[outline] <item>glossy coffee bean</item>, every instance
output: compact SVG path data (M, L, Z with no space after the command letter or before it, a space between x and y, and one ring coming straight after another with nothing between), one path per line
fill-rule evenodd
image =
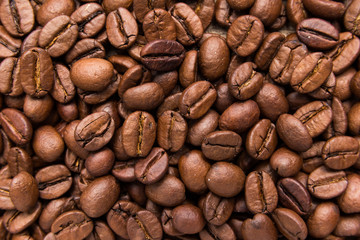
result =
M253 6L251 8L249 13L253 16L257 17L262 21L265 26L269 26L273 24L279 16L281 12L282 4L282 2L278 0L273 1L267 0L263 0L259 1L255 1Z
M243 223L241 229L242 235L245 240L249 240L254 238L259 239L266 239L273 240L277 239L278 233L276 228L270 217L264 214L260 213L257 213L252 219L250 218L246 219Z
M64 142L59 133L52 126L46 125L35 130L32 143L34 151L35 151L36 155L42 159L47 162L52 162L58 159L63 152L64 150Z
M17 210L23 212L27 212L33 208L36 204L38 199L39 194L39 190L38 189L37 184L33 176L28 173L29 172L22 171L13 178L11 184L9 193L10 195L11 200Z
M321 17L327 19L337 19L341 17L344 13L345 9L345 7L344 3L335 1L327 1L322 0L318 1L310 0L303 0L303 3L306 9L307 9L313 14L316 16Z
M198 233L202 230L206 223L201 210L197 207L191 204L183 204L185 205L180 205L173 209L172 214L172 220L174 228L183 234L194 234Z
M306 239L308 234L308 231L306 225L304 221L298 214L291 210L286 208L276 208L272 214L272 217L279 231L288 239Z
M0 203L0 209L7 210L14 210L15 208L14 204L11 199L10 196L10 188L12 180L13 179L7 178L9 179L0 179L0 192L1 190L0 198L1 202Z
M359 202L358 198L359 194L359 191L357 187L359 183L360 178L358 174L351 174L347 176L348 180L348 185L344 193L339 197L338 202L340 209L344 212L349 214L350 213L354 213L359 212Z
M113 151L108 148L104 148L96 152L92 153L86 158L85 162L85 166L87 170L92 176L97 177L105 175L110 172L114 164L115 160L115 156L113 152ZM82 160L76 159L77 162ZM79 166L80 162L78 164Z
M313 237L320 238L328 236L335 228L337 224L340 217L340 212L338 206L331 202L323 202L318 205L317 206L314 211L309 217L307 221L308 231L309 231L309 235Z
M163 234L161 225L159 221L154 214L149 211L145 210L142 210L137 212L127 220L126 228L130 239L137 239L137 238L141 239L148 238L156 240L158 240L162 239Z
M235 199L233 198L223 198L216 195L211 192L209 192L206 196L203 205L202 210L203 208L203 214L207 222L218 226L222 225L227 222L227 221L230 217L232 212L233 212L235 205Z
M105 58L105 54L106 54L104 46L98 41L94 39L88 38L86 38L79 41L66 53L65 58L66 63L70 65L72 65L77 61L81 59L94 58Z
M17 39L11 36L3 26L0 26L0 38L2 39L2 43L0 47L1 51L0 57L3 58L9 57L13 57L17 55L20 51L20 49L22 42L20 39Z
M280 46L285 39L285 36L281 33L277 32L273 32L273 33L268 34L264 39L262 44L258 50L254 59L254 62L259 69L264 70L268 69L272 60L275 56Z
M146 38L149 42L159 39L174 40L176 40L176 26L170 14L166 10L159 8L155 8L147 13L144 18L142 27L143 27L144 34Z
M22 171L25 171L31 174L33 173L33 163L31 158L28 152L22 148L18 147L12 147L9 151L7 157L8 164L11 176L14 177Z

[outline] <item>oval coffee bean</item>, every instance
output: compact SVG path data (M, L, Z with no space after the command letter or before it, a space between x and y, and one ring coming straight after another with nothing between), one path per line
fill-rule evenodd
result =
M65 62L69 64L70 65L72 65L77 61L81 59L94 58L105 58L105 49L103 45L101 43L94 39L90 39L86 38L79 41L66 53L65 58Z
M172 220L174 228L183 234L195 234L200 232L204 227L206 223L205 219L204 218L201 209L191 204L185 204L178 206L172 210Z
M68 68L64 65L55 63L57 64L54 64L54 84L53 88L50 93L53 98L58 102L63 103L67 103L71 101L75 96L76 93L74 84L71 78L70 77L70 72Z
M322 18L329 19L338 19L342 17L344 13L345 9L346 11L345 3L336 1L318 0L303 0L303 4L307 10L309 10L313 15L318 16Z
M284 147L277 149L272 155L270 159L270 165L273 170L282 177L288 177L296 175L300 170L303 164L303 161L301 157L296 153Z
M110 172L114 164L115 158L115 156L111 149L104 147L106 148L103 148L97 152L93 153L91 153L85 161L85 166L87 170L92 176L97 177L105 175ZM74 160L75 165L77 164L80 169L82 168L79 165L83 164L83 160L82 160L77 157L78 158Z
M339 170L347 169L348 168L355 164L358 159L360 155L359 149L359 145L358 141L354 138L349 136L335 136L337 137L330 138L325 144L322 149L322 157L326 166L332 169Z
M234 209L235 205L235 199L233 198L223 198L216 195L211 192L209 192L206 196L202 207L204 216L207 222L211 223L211 224L219 226L222 225L227 222L227 221L230 217Z
M36 181L35 181L34 177L27 172L23 171L22 171L13 178L11 184L9 194L10 192L10 198L14 205L17 210L23 212L27 212L33 208L36 204L39 196L39 192Z
M94 151L98 150L107 144L111 139L114 133L115 128L114 121L111 117L107 112L100 112L94 113L89 115L85 118L76 126L74 134L75 134L75 139L80 146L85 149L89 151Z
M144 33L145 36L148 42L150 42L158 39L175 40L176 40L176 26L170 14L166 10L159 8L155 8L147 13L144 18L142 26Z
M182 62L185 56L185 50L183 46L179 43L175 41L169 40L155 40L145 45L142 49L140 54L141 56L141 62L149 69L157 71L171 71L176 69Z
M1 62L0 67L0 72L1 70L2 74L0 77L0 91L2 94L6 94L10 96L18 96L22 94L23 90L21 84L21 80L19 76L20 70L20 64L19 59L14 57L8 57Z
M11 36L3 26L0 26L0 43L1 41L0 48L0 58L14 57L15 56L20 52L20 49L22 42L20 39L17 39Z
M271 219L266 215L261 213L257 213L253 218L249 218L244 221L242 225L241 230L243 237L245 240L256 239L265 239L274 240L278 239L278 235L277 230L274 224Z
M159 221L154 214L149 211L145 210L142 210L137 212L127 220L126 228L130 239L146 239L161 240L162 238L163 233L161 225Z
M348 183L345 171L334 171L329 169L324 166L321 166L310 173L307 183L307 187L310 193L314 196L321 199L330 199L338 196L342 194L345 190L348 184Z
M80 202L81 208L87 215L93 218L96 218L101 216L108 212L117 200L119 196L120 192L120 188L114 177L110 175L107 175L96 179L89 184L82 193L80 198Z
M156 123L154 119L150 113L137 111L132 113L126 118L122 128L121 137L123 143L123 147L127 155L131 157L146 157L151 150L156 138Z
M305 43L308 47L321 50L326 50L330 49L334 47L338 44L339 37L339 33L337 29L333 25L326 21L318 18L308 18L299 23L297 27L297 35L301 41Z
M14 210L15 208L14 204L11 199L10 196L10 188L12 180L12 179L8 178L10 179L0 179L0 209L5 210Z
M306 225L303 219L297 214L293 211L289 209L283 208L278 208L274 210L274 211L271 215L278 228L279 231L288 239L295 239L304 240L307 238L308 232Z
M31 158L27 151L19 147L12 147L9 151L7 156L7 160L11 176L14 177L19 173L22 171L25 171L31 174L33 173L33 163Z
M330 234L335 229L340 217L340 211L338 206L331 202L322 202L318 205L317 205L315 209L309 217L307 221L308 231L309 231L309 235L316 238L324 238Z
M144 184L152 184L158 181L167 173L168 167L168 156L165 150L161 148L156 147L152 149L152 150L146 158L141 159L136 163L135 168L135 175L138 181Z
M52 162L57 160L62 154L64 150L64 142L62 138L55 128L49 125L45 125L41 127L40 127L35 130L32 143L33 149L37 156L42 159L46 162Z
M230 131L215 131L205 136L202 142L201 148L203 153L207 158L212 160L219 161L233 159L241 150L242 141L241 136L234 132Z

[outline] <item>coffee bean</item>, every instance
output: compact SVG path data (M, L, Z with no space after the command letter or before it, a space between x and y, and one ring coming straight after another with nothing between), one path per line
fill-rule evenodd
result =
M21 84L21 80L19 76L20 70L19 58L9 57L8 57L1 62L0 66L0 70L1 74L0 79L1 86L0 87L0 91L2 94L6 94L10 96L18 96L22 94L23 90Z
M232 212L233 212L235 204L235 199L233 198L223 198L216 195L211 192L209 192L206 196L202 207L204 216L207 222L211 223L211 224L219 226L222 225L227 222L227 221L230 217Z
M359 1L352 1L346 10L344 16L344 24L346 29L354 34L358 36L360 35L359 28L359 24L356 20L359 15L359 8L360 4Z
M277 230L274 224L270 218L266 215L261 213L257 213L253 218L254 219L249 218L244 221L241 228L242 234L244 239L248 240L253 239L266 239L273 240L277 239L278 235Z
M146 39L150 42L158 39L175 40L176 40L176 26L170 14L166 10L159 8L149 11L144 17L142 26Z
M346 8L345 6L342 2L321 0L320 1L308 0L303 0L303 4L307 10L308 9L313 15L321 17L327 19L337 19L342 17Z
M304 0L288 0L286 4L287 4L286 7L288 19L295 25L299 24L302 21L308 17L308 13L304 6L303 1Z
M316 238L320 238L328 236L335 228L337 224L340 217L340 212L338 206L331 202L323 202L318 205L317 206L314 211L309 217L307 221L307 225L309 233L309 235Z
M105 239L111 240L115 240L115 235L106 223L102 221L95 221L93 231L88 235L86 239L89 240L98 240L96 239L103 240L107 240Z
M285 39L285 36L281 33L277 32L273 32L273 33L268 34L264 39L262 44L256 54L255 59L254 57L254 62L259 69L263 70L267 70L272 60L275 56L280 46Z
M185 56L185 50L183 46L179 43L175 41L169 40L155 40L145 45L142 49L140 54L141 56L141 62L148 68L152 70L159 71L170 71L176 69L182 62Z
M0 179L0 209L7 210L14 210L15 208L14 204L11 199L10 196L10 189L12 181L12 179Z
M20 172L20 173L15 176L12 180L9 193L10 195L11 200L17 210L23 212L27 212L33 208L36 204L38 199L39 193L39 192L36 181L35 181L34 177L27 172L23 171Z
M3 26L0 26L0 50L0 58L13 57L17 55L20 51L20 49L22 42L20 39L17 39L11 36Z
M283 208L278 208L274 210L274 211L271 215L279 231L288 239L302 239L302 240L307 238L308 232L306 225L304 221L298 214L293 211L289 209Z
M223 27L226 28L230 27L233 22L240 16L236 11L233 11L229 4L227 0L220 0L215 2L215 18L218 24ZM240 1L234 1L234 3L238 3Z
M31 174L33 173L33 164L30 155L23 148L17 147L12 147L9 151L7 157L8 164L11 176L14 177L20 173L21 171L25 171Z
M67 52L65 56L65 60L68 64L72 65L73 64L77 61L81 59L96 58L105 58L105 49L103 45L98 41L94 39L90 39L86 38L79 41Z
M328 99L332 96L335 89L336 84L336 80L335 76L333 72L330 73L330 74L323 84L318 88L312 92L308 93L311 97L318 99Z
M262 1L256 0L250 10L250 15L257 17L262 21L265 26L269 26L273 24L279 16L281 12L282 5L282 1L278 0L273 1L269 0L260 0Z
M206 114L199 119L190 121L189 124L187 137L187 141L193 145L196 146L201 146L202 141L205 137L208 134L212 132L216 129L218 125L219 115L216 111L210 109Z
M95 153L91 153L85 161L85 166L88 171L92 176L97 177L105 175L110 172L114 164L115 158L115 156L113 152L108 148L104 148ZM82 161L78 159L77 159L77 161Z
M245 15L236 19L230 27L227 33L227 43L230 48L239 55L243 57L248 56L257 50L261 43L263 38L264 32L264 27L261 21L257 17L249 15Z
M142 210L137 212L127 220L127 230L130 239L138 238L145 239L143 238L148 238L156 240L158 240L162 239L163 234L161 225L159 221L154 214L149 211L145 210Z
M198 233L202 230L206 223L201 210L197 207L191 204L183 204L185 205L180 205L173 209L172 214L172 220L174 228L183 234L194 234Z
M65 15L69 16L74 12L76 5L75 7L75 2L71 0L67 0L60 2L55 1L57 0L50 0L46 2L41 0L38 4L36 1L31 1L33 5L39 5L35 7L36 11L36 19L39 24L43 26L48 22L56 17L61 15Z
M322 149L325 143L325 141L320 141L314 143L311 148L310 147L307 151L303 152L300 153L300 157L303 159L303 163L302 170L307 173L311 173L314 170L319 167L323 164L323 160L321 156L322 154Z
M348 180L348 185L344 193L339 197L338 202L340 209L344 212L349 214L350 213L357 213L360 206L359 203L359 199L358 197L360 193L357 186L358 186L360 180L360 176L357 174L351 174L347 176Z

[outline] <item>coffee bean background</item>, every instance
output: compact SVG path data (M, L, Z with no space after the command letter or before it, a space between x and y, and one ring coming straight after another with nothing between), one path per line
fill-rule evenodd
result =
M0 0L0 240L143 240L177 239L181 240L290 239L359 239L360 233L360 0L59 0Z

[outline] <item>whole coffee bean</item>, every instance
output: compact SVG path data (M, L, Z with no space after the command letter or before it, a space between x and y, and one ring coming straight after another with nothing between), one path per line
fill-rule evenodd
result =
M56 129L51 126L47 125L45 125L35 130L33 139L32 144L34 150L37 156L47 162L52 162L57 160L63 152L64 150L64 142L60 135L56 130Z
M341 73L345 70L356 60L360 53L360 50L358 50L360 45L360 39L355 36L349 32L342 32L339 36L339 44L334 48L326 54L326 55L332 59L333 63L333 71L336 75Z
M321 50L326 50L330 49L334 47L338 44L339 37L339 33L333 25L326 21L318 18L308 18L299 23L297 27L297 35L301 41L305 43L308 47Z
M14 36L19 37L23 36L31 31L35 23L35 18L33 9L29 1L13 1L7 0L1 2L0 8L1 14L0 18L3 25L10 34Z
M106 223L102 221L95 221L93 230L86 238L86 240L115 240L115 235Z
M1 41L0 48L0 58L14 57L15 56L20 52L20 49L22 42L20 39L17 39L11 36L3 26L0 26L0 43Z
M160 105L163 101L165 95L163 90L159 84L152 82L146 83L127 89L123 95L123 101L126 108L130 110L140 110L149 111L154 109Z
M233 159L241 150L242 141L241 136L234 132L230 131L215 131L205 136L202 142L201 148L203 153L207 158L212 160L219 161Z
M234 103L224 111L220 117L219 122L219 128L222 130L230 130L238 133L242 133L253 126L259 120L260 112L258 105L252 100L248 100L244 102L238 102Z
M273 240L277 239L278 235L277 230L274 224L270 218L266 215L261 213L257 213L253 218L254 219L249 218L244 221L241 228L242 235L245 240L256 239L264 239Z
M300 93L308 93L313 91L319 88L327 79L332 71L332 61L321 52L316 52L309 55L302 59L295 69L293 73L291 78L290 83L294 90Z
M10 196L10 188L12 180L12 179L8 178L10 179L0 179L0 209L5 210L14 210L15 208L14 204L11 199Z
M31 48L22 54L20 61L20 74L21 84L23 89L25 93L38 98L45 96L52 88L54 83L53 67L51 58L49 54L44 50L40 48Z
M80 200L80 204L83 211L89 216L94 218L99 217L103 215L110 210L118 198L120 191L120 187L113 176L109 175L94 179L88 186L81 195Z
M297 151L305 151L309 149L312 145L313 141L307 129L303 123L295 117L291 115L287 114L282 114L278 119L276 123L276 129L279 136L290 149Z
M20 172L20 173L15 176L12 180L9 193L10 195L11 200L17 210L23 212L27 212L33 208L36 204L38 199L39 193L39 192L36 181L35 181L34 177L27 172L23 171Z
M115 131L115 132L111 142L110 143L111 148L113 151L117 160L124 161L130 159L130 158L126 153L124 149L122 140L121 136L122 126Z
M86 91L100 91L104 90L109 85L112 80L114 76L114 69L112 64L108 61L103 59L97 58L91 58L89 59L82 59L76 62L72 67L70 72L71 80L73 81L74 85ZM97 73L101 72L101 74Z
M301 183L294 179L290 178L282 178L277 184L277 188L279 196L279 199L283 206L293 210L294 211L298 214L301 215L306 215L310 212L311 204L311 198L309 193L305 187L301 185Z
M239 193L240 193L244 186L245 179L245 175L241 168L234 164L226 162L218 162L213 164L209 170L206 176L206 183L210 191L222 197L233 197Z
M248 210L255 214L258 213L267 213L272 212L276 208L278 201L278 194L274 183L269 174L264 171L256 172L258 171L253 171L246 177L245 188L245 199Z
M317 168L323 164L323 160L321 156L322 152L322 149L325 143L325 141L318 141L320 142L315 142L312 147L307 150L308 151L302 152L301 151L300 156L303 160L303 163L302 170L308 173L310 173Z
M344 3L335 1L331 1L321 0L317 1L311 0L303 0L303 3L307 10L308 10L313 14L322 18L331 19L337 19L342 17L346 9Z
M360 180L360 176L357 174L351 174L347 176L348 180L348 185L345 191L338 199L338 203L341 210L346 213L355 213L359 212L360 205L359 198L360 190L359 192L358 185Z
M145 210L142 210L137 212L127 220L126 228L130 239L144 239L149 238L147 239L161 240L163 235L163 233L161 225L159 221L154 214L149 211Z
M19 233L23 231L27 228L31 226L38 218L40 214L42 209L41 204L40 202L37 202L35 206L27 212L22 212L15 210L10 210L6 211L3 215L3 226L4 224L6 230L11 233L14 234Z
M149 43L145 45L142 49L140 54L141 56L141 62L148 68L152 70L159 71L171 71L176 69L182 62L185 56L185 50L183 46L179 43L175 41L170 40L166 40L160 39L162 40L156 40Z
M186 87L195 82L198 81L199 77L198 72L198 51L194 50L190 50L185 53L185 55L184 59L179 69L179 79L181 86Z
M112 63L114 67L119 73L123 74L130 68L138 64L134 59L128 56L124 55L113 55L108 58L108 60Z
M118 90L118 94L120 98L123 98L124 93L129 89L145 83L150 81L151 80L147 78L151 78L151 73L141 65L135 65L126 70L126 71L122 77L121 81L120 81Z
M42 98L34 98L29 95L26 95L24 101L23 110L25 114L29 119L32 122L37 123L45 121L50 115L53 110L54 102L50 95L46 95Z
M65 58L66 63L70 65L74 64L77 61L81 59L94 58L105 58L105 49L102 44L98 41L94 39L92 39L86 38L79 41L66 53Z
M78 32L78 27L76 23L69 17L65 15L61 15L49 21L42 29L39 35L39 46L43 48L53 57L59 57L65 53L74 45L77 38Z
M189 124L189 128L187 137L187 141L193 145L196 146L201 146L202 141L205 137L208 134L212 132L216 129L218 125L219 115L216 111L212 110L209 110L206 114L199 119L190 121Z
M62 195L69 190L72 184L72 179L70 171L66 167L65 165L58 164L56 165L52 165L45 167L41 169L36 173L35 178L38 184L39 193L40 198L45 199L53 199L57 198Z
M115 128L119 128L120 126L121 121L117 107L117 102L113 101L115 100L111 100L95 106L92 108L92 112L101 112L103 111L108 113L113 119L115 124Z
M223 39L219 37L211 37L206 40L201 45L199 52L199 64L200 70L203 76L211 81L213 81L219 78L225 74L227 70L230 60L230 53L228 47Z
M278 0L273 1L271 0L255 0L254 4L251 8L249 14L253 16L257 17L262 21L265 26L271 26L276 20L279 16L281 12L282 5L282 1Z
M354 138L349 136L337 136L328 140L325 144L322 150L322 157L326 166L332 169L339 170L345 169L350 167L356 162L359 157L359 145L358 141Z
M289 209L283 208L278 208L274 210L274 211L271 215L279 231L288 239L299 239L303 240L307 238L308 232L306 225L304 221L298 214L293 211Z
M184 201L186 197L185 194L185 187L181 180L171 175L167 175L159 181L153 184L145 186L145 193L148 198L155 203L161 206L168 207L173 207L178 205Z
M335 89L336 84L336 80L335 76L333 72L330 73L330 74L323 84L318 88L312 92L308 93L311 97L318 99L328 99L332 96Z
M249 15L243 15L235 20L228 30L227 35L227 43L230 48L240 56L245 57L250 55L257 50L261 43L263 38L264 32L264 27L262 22L257 17Z
M133 16L126 8L121 7L115 10L108 14L106 21L106 31L108 39L112 46L118 49L126 49L130 47L134 44L138 34L138 27L135 19Z
M85 166L88 171L92 176L97 177L105 175L110 172L114 164L115 158L113 151L108 148L104 148L97 152L91 153L90 153L86 160L85 161Z
M270 65L269 72L272 79L276 82L284 85L289 84L293 73L295 69L298 64L308 53L307 47L299 41L294 40L292 41L286 41L279 49L276 55L273 59Z
M192 3L188 3L189 5L195 12L199 17L202 23L204 30L206 30L211 23L214 15L215 7L215 2L211 0L206 0L204 1L197 1Z
M152 150L146 158L141 159L136 163L135 168L135 175L138 181L139 181L144 184L152 184L158 181L167 173L168 167L168 156L164 149L156 147L152 149Z
M51 232L55 234L56 238L60 240L71 239L83 239L89 235L92 231L94 226L93 222L84 212L77 210L73 210L64 213L59 216L54 222L51 227Z
M360 4L359 1L352 1L346 10L344 16L344 25L347 30L358 36L360 35L359 29L359 23L357 22L357 18L359 15L359 8Z
M232 212L233 212L235 204L235 199L233 198L222 198L216 195L211 192L209 192L206 196L202 207L204 216L207 222L211 223L211 224L219 226L222 225L227 222L227 221L230 217Z
M74 209L76 204L75 201L74 197L65 197L61 198L55 199L51 201L46 205L44 207L39 218L39 224L41 227L45 232L49 232L51 230L51 226L58 216L59 216L63 213Z
M254 62L259 69L261 70L265 70L269 67L272 60L275 56L280 46L285 39L285 37L282 33L278 32L275 32L268 34L264 39L262 44L256 54L254 60Z
M344 237L351 237L358 236L359 234L359 228L358 228L360 221L360 215L358 214L354 214L352 215L340 216L340 218L336 227L333 233L337 236Z
M348 184L346 175L344 171L334 171L329 169L324 166L321 166L310 173L307 183L308 191L314 196L321 199L330 199L338 196L342 194L345 190Z
M24 145L30 142L31 139L33 134L33 129L31 124L27 117L21 112L18 110L10 108L5 108L7 109L3 109L0 113L0 123L3 129L9 138L15 143L19 145Z
M221 26L225 28L226 28L230 27L233 22L239 17L239 15L235 10L234 12L228 3L227 0L220 0L215 2L215 18L217 23ZM233 1L236 2L240 2L238 1ZM249 1L244 1L247 2Z
M278 142L278 139L276 131L275 126L270 120L266 119L262 119L250 129L247 135L246 142L246 150L249 155L253 158L260 160L265 160L269 158L275 150Z
M148 12L144 17L142 26L146 39L150 42L158 39L175 40L176 40L176 28L175 23L172 18L170 14L165 10L160 8L156 8Z
M264 83L257 94L254 99L258 105L262 115L263 115L267 118L269 118L272 122L276 122L276 121L281 114L286 113L289 111L289 105L288 101L285 96L284 92L282 92L280 87L274 84L268 83Z
M130 114L125 120L123 124L121 137L123 144L124 149L127 155L131 157L143 157L147 156L151 149L155 141L156 135L156 123L154 119L150 113L137 111Z
M300 170L303 164L303 161L301 157L296 153L286 148L278 148L272 155L270 159L270 164L273 170L282 177L288 177L296 175Z
M36 19L39 24L43 26L48 22L56 17L61 15L65 15L69 16L74 12L75 8L75 2L72 0L68 0L59 2L55 0L48 0L46 1L40 0L40 8L37 10L36 15Z
M183 234L179 232L179 231L175 229L173 222L172 210L170 209L163 209L161 215L161 222L164 233L170 236L179 236Z
M176 4L168 10L170 13L175 23L176 29L177 40L182 44L186 46L191 45L200 40L203 34L204 30L201 20L197 14L186 4L181 2Z
M0 72L2 73L0 77L0 81L1 85L0 87L0 91L2 94L6 94L10 96L18 96L22 94L23 90L21 84L21 80L19 76L20 70L19 58L10 57L3 60L0 65Z
M33 164L30 155L23 148L17 147L12 147L9 151L7 156L7 160L11 176L14 177L20 173L21 171L25 171L31 174L33 173Z
M172 210L172 220L174 228L183 234L194 234L198 233L202 230L206 223L201 210L197 207L191 204L186 204L178 206Z
M303 2L303 0L288 0L286 4L286 8L287 16L290 22L291 22L295 25L299 24L302 21L308 17L308 13L305 8Z
M249 99L253 96L259 91L263 84L263 79L264 79L262 74L255 71L256 65L251 62L247 62L240 65L232 74L229 79L228 83L229 91L236 99L243 100Z
M166 3L166 1L162 0L155 0L151 2L150 3L145 0L134 0L133 3L134 12L137 20L142 23L144 20L145 15L150 11L156 8L158 8L165 9Z
M352 79L356 73L356 70L353 68L349 68L342 73L336 76L336 83L333 95L343 101L344 100L346 100L350 98L352 94L352 92L350 88Z
M53 98L58 102L63 103L67 103L71 101L75 96L75 87L70 77L70 71L65 65L57 63L55 64L54 65L54 85L50 93Z
M41 28L38 28L32 31L25 37L21 46L21 53L25 52L26 51L31 48L36 47L38 47L38 41L39 35L41 31Z
M317 206L313 212L309 217L307 221L307 225L310 237L311 236L317 238L323 238L329 235L335 228L337 224L340 217L340 212L338 206L331 202L323 202L318 205Z
M170 95L177 85L176 85L178 81L178 71L174 70L175 71L165 72L161 72L156 75L155 75L153 80L154 82L159 84L163 90L165 95L166 96ZM148 71L149 73L151 72L149 71Z
M75 139L80 146L85 149L89 151L94 151L98 150L107 144L111 139L115 130L114 121L111 117L107 112L97 112L99 113L94 113L88 116L79 122L75 129Z
M93 37L103 28L105 24L106 16L103 9L99 4L95 3L89 3L82 5L74 11L71 15L71 19L75 22L76 22L79 27L79 37L82 38L88 38Z
M65 128L63 136L64 140L65 143L68 148L69 149L75 153L73 154L75 154L83 159L86 159L89 153L89 152L80 146L77 142L75 138L75 130L80 121L81 120L76 120L71 122L65 127Z
M180 157L178 165L179 171L181 178L187 189L192 192L199 193L203 192L208 188L205 181L206 175L211 166L205 158L202 152L197 150L193 150L186 153ZM196 171L192 170L196 168Z

